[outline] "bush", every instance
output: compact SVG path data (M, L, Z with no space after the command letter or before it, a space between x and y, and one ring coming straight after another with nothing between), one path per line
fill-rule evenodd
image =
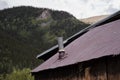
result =
M34 80L34 78L30 73L30 69L25 69L21 70L17 69L17 71L15 68L14 70L11 74L7 74L6 78L4 79L7 80Z

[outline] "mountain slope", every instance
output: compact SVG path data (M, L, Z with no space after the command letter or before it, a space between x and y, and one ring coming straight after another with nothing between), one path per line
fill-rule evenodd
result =
M109 15L102 15L100 16L95 16L87 18L81 19L79 20L85 23L90 24L94 23L102 19L103 19Z
M35 60L36 55L47 49L51 47L57 43L56 40L57 36L63 36L64 38L65 39L69 37L87 26L89 25L82 22L81 22L75 18L75 17L68 13L63 11L56 11L44 8L39 8L27 7L21 6L23 7L18 7L7 9L0 11L0 38L1 36L0 43L0 52L1 56L0 61L1 59L0 66L0 73L6 72L5 73L11 72L11 71L13 67L22 69L23 68L27 67L32 68L41 63L39 62L36 58Z

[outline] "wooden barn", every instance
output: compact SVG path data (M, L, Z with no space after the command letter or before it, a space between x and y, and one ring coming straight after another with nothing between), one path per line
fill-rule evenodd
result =
M36 80L120 80L120 11L119 11L102 20L96 23L89 26L83 30L77 33L68 39L63 42L63 45L61 44L62 40L60 37L59 42L59 46L57 45L48 50L37 56L38 59L42 59L46 61L40 65L36 68L32 70L32 75L34 75L35 79ZM62 46L64 45L65 47Z

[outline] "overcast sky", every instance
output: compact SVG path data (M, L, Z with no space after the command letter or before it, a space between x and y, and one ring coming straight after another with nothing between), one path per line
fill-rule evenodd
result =
M111 14L119 10L120 10L120 0L0 0L0 8L1 10L5 8L16 6L20 6L22 5L27 6L31 6L43 8L43 7L57 10L61 10L66 11L72 14L77 18L79 19L82 18L86 18L88 17L100 15Z

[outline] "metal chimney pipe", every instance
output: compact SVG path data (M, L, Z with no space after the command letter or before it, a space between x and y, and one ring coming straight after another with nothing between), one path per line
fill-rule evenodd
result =
M58 44L59 50L64 49L63 42L63 37L58 37Z
M63 42L63 37L58 37L58 41L59 51L58 50L59 54L59 59L61 59L65 57L65 52Z

